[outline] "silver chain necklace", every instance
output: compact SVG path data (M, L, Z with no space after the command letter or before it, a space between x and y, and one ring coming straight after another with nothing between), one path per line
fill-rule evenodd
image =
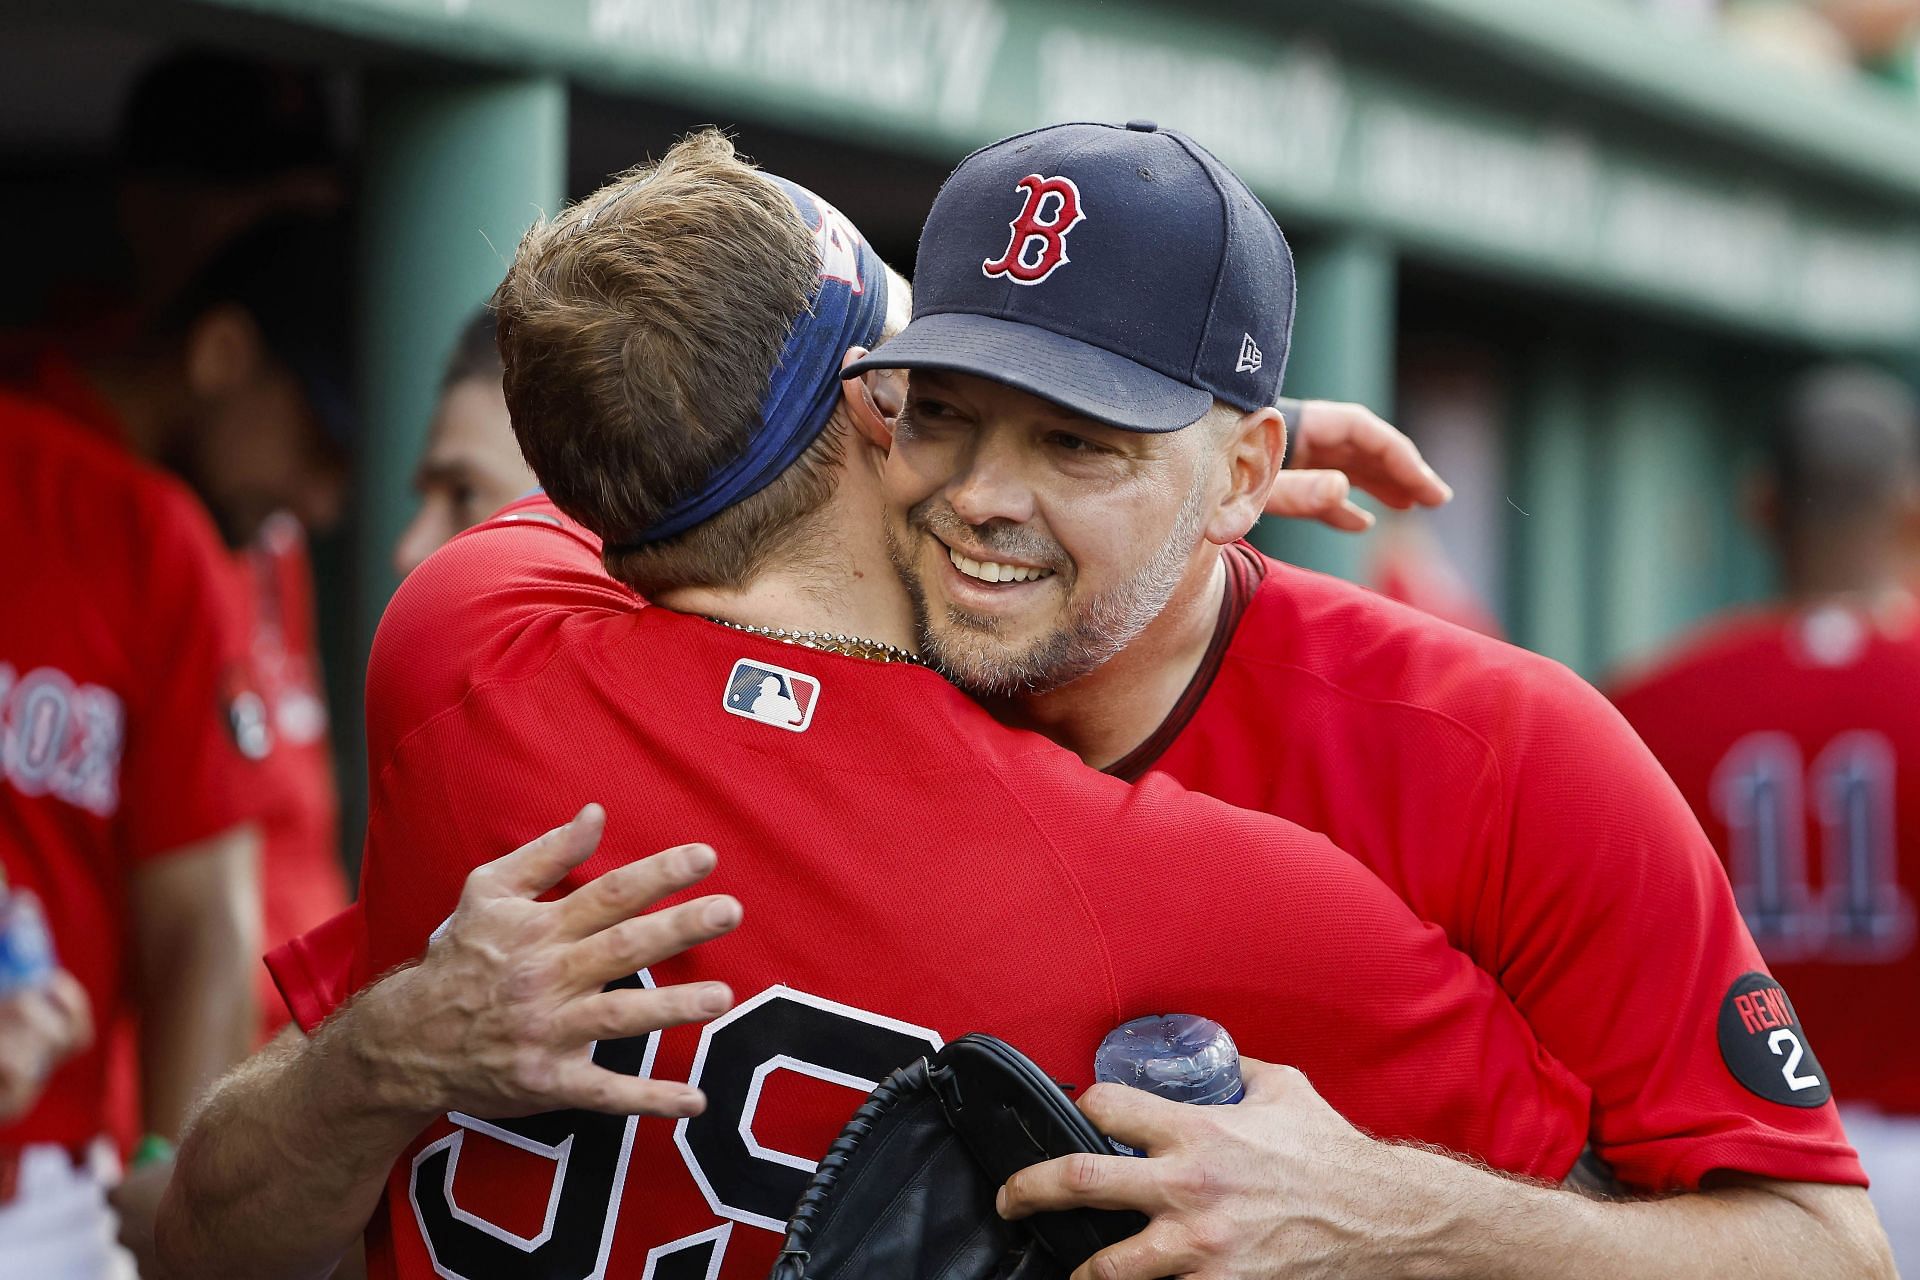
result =
M927 665L918 656L902 648L885 642L841 634L743 624L704 614L707 621L724 627L789 644L880 662L902 662L922 666Z

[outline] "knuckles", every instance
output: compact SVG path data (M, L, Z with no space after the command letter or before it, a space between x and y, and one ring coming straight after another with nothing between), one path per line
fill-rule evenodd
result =
M1107 1178L1103 1158L1087 1153L1076 1153L1065 1157L1060 1169L1062 1181L1068 1190L1077 1194L1085 1195L1095 1193L1106 1184Z

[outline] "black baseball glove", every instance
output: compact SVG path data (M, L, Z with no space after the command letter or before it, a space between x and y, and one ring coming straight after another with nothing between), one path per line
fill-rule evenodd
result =
M1056 1084L1018 1050L991 1036L971 1034L893 1073L874 1090L826 1154L788 1224L784 1250L769 1280L1062 1280L1091 1255L1144 1229L1147 1220L1139 1214L1085 1210L1041 1214L1017 1223L1004 1222L994 1210L996 1192L1012 1172L1074 1151L1111 1155L1111 1149Z

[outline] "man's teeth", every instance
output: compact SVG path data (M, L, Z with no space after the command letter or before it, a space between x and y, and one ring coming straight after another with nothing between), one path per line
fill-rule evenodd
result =
M967 576L987 582L1022 582L1050 577L1053 571L1012 565L989 561L976 561L949 548L950 559L954 566Z

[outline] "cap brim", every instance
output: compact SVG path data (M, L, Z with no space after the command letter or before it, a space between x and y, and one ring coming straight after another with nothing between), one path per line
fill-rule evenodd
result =
M1213 406L1212 392L1177 381L1108 350L1034 326L997 317L966 313L941 313L915 318L901 333L844 369L847 378L874 369L906 368L950 371L975 375L1024 391L1088 418L1125 430L1154 433L1178 430L1200 420Z

